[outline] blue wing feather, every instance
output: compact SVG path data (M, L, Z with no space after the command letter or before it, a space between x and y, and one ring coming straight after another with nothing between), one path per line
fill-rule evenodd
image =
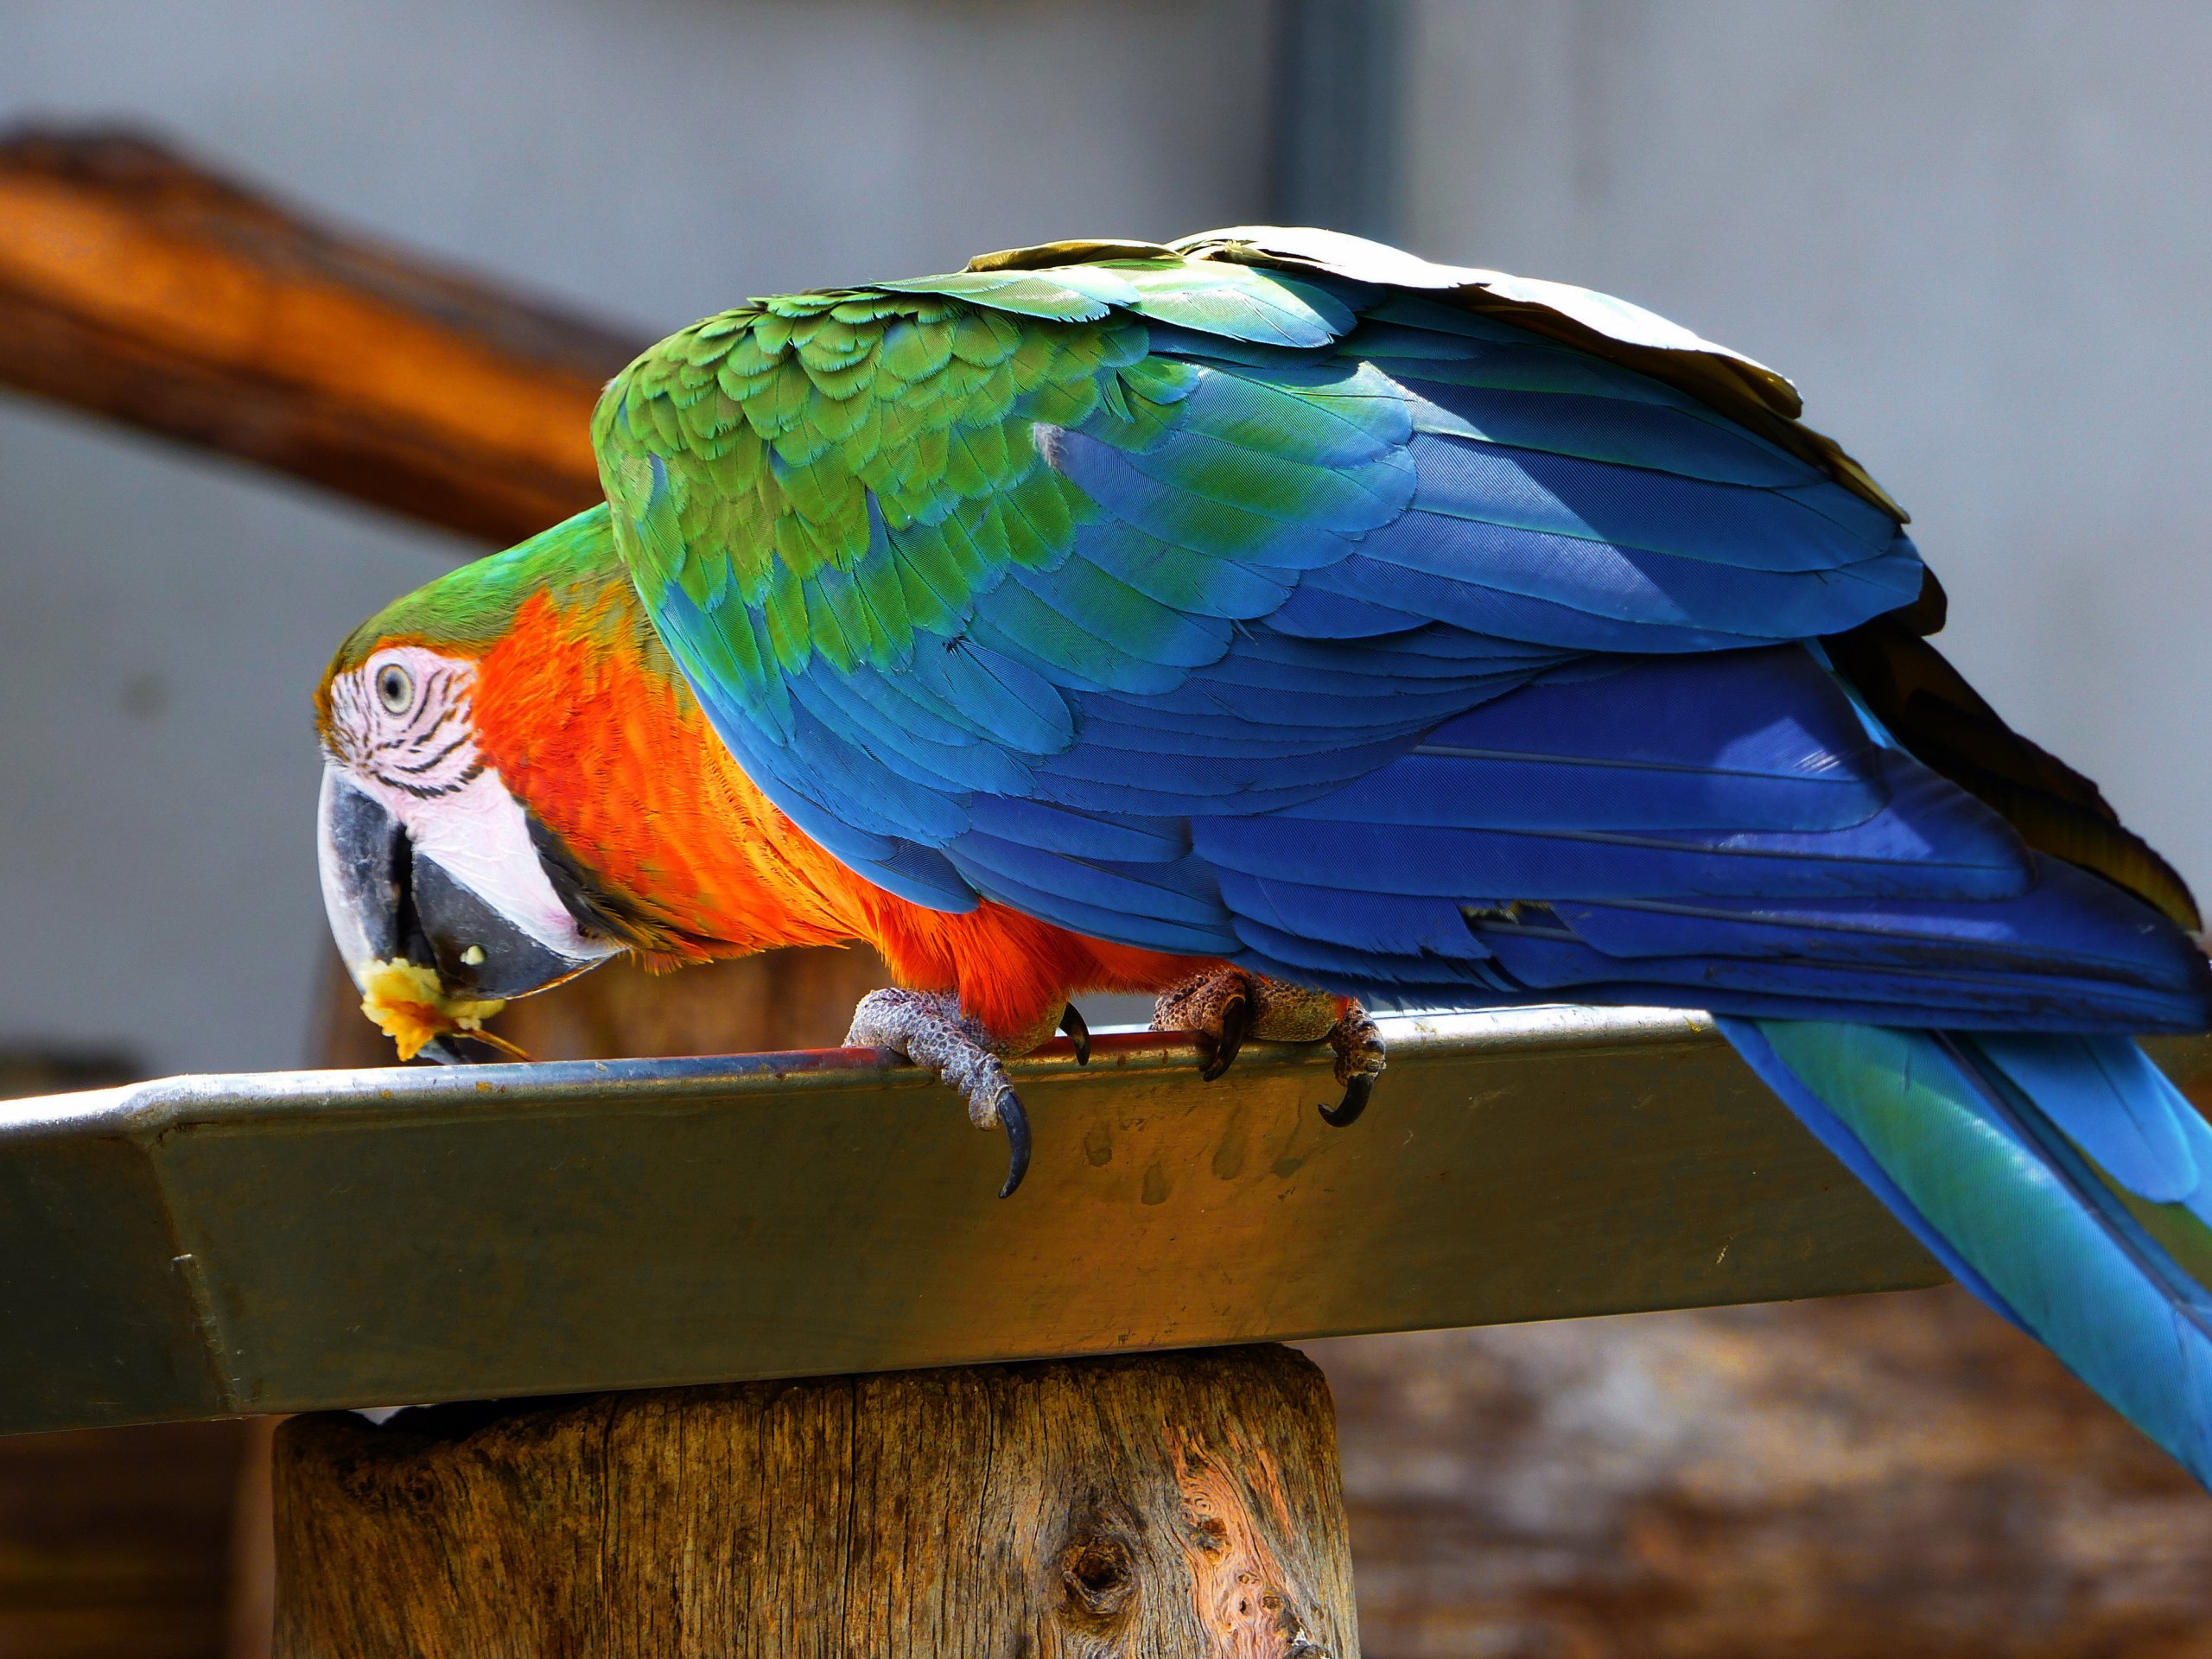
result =
M1806 461L1743 430L1676 407L1629 403L1580 393L1452 383L1424 378L1414 365L1397 382L1414 397L1413 425L1423 433L1669 473L1686 479L1774 490L1829 482Z
M1476 442L1423 432L1408 441L1419 477L1413 504L1438 515L1758 570L1818 572L1883 554L1897 535L1897 524L1829 480L1793 490L1757 489L1678 476L1664 471Z

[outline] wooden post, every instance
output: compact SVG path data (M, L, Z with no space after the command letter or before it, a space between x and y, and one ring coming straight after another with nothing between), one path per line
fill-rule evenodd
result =
M1319 1369L1289 1349L1267 1347L621 1394L409 1412L380 1428L347 1413L294 1418L279 1431L276 1451L277 1653L283 1659L384 1659L384 1656L760 1656L764 1659L973 1659L1121 1655L1163 1659L1356 1659L1357 1641L1332 1407Z

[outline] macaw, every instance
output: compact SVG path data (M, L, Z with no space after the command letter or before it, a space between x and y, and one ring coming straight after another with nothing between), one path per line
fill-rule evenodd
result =
M660 967L788 944L870 943L899 983L861 1002L851 1036L932 1067L1011 1142L1010 1192L1028 1158L1028 1127L1000 1062L1081 1022L1071 998L1100 989L1156 993L1159 1027L1194 1031L1210 1077L1250 1037L1332 1042L1349 1122L1385 1063L1369 1007L1585 1001L1701 1007L1785 1103L1977 1296L2036 1337L2203 1480L2212 1472L2212 1131L2133 1040L2212 1025L2212 982L2187 887L2078 774L2008 728L1928 643L1945 608L1891 498L1836 444L1801 423L1796 391L1775 372L1631 305L1581 289L1437 264L1332 232L1243 227L1173 243L1072 242L982 257L958 273L758 300L673 334L611 383L594 421L607 503L394 603L346 640L321 687L322 875L334 934L374 1013L407 1041L456 1058L486 1010L628 950Z

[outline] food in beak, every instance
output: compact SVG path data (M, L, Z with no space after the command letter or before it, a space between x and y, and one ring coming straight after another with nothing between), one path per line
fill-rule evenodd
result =
M363 1013L394 1041L401 1060L412 1059L434 1040L452 1033L463 1033L505 1051L513 1046L482 1029L482 1022L505 1007L505 1000L454 996L443 986L435 969L400 958L368 962L360 977Z

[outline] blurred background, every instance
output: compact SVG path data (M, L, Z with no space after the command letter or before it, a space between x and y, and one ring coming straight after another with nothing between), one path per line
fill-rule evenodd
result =
M2212 444L2212 10L2172 0L2018 0L2001 8L1901 0L707 0L1 1L0 333L0 1084L21 1091L115 1077L378 1059L329 982L310 832L317 765L307 697L338 639L384 601L550 517L578 475L568 429L476 452L427 404L409 456L372 382L430 334L524 365L508 391L559 418L636 345L751 294L953 268L977 251L1078 234L1156 238L1251 220L1329 223L1436 257L1613 291L1772 365L1902 502L1954 600L1944 648L2014 724L2079 766L2201 888L2212 884L2207 446ZM2212 1503L2032 1350L1951 1290L1840 1301L1313 1344L1338 1390L1367 1652L1374 1656L2212 1654ZM0 1655L250 1654L266 1640L259 1430L218 1425L0 1442ZM833 1041L873 963L838 957L738 966L663 986L596 975L589 999L532 1011L526 1041L545 1055ZM241 307L254 281L369 293L391 336ZM155 335L190 345L185 367L149 353Z

